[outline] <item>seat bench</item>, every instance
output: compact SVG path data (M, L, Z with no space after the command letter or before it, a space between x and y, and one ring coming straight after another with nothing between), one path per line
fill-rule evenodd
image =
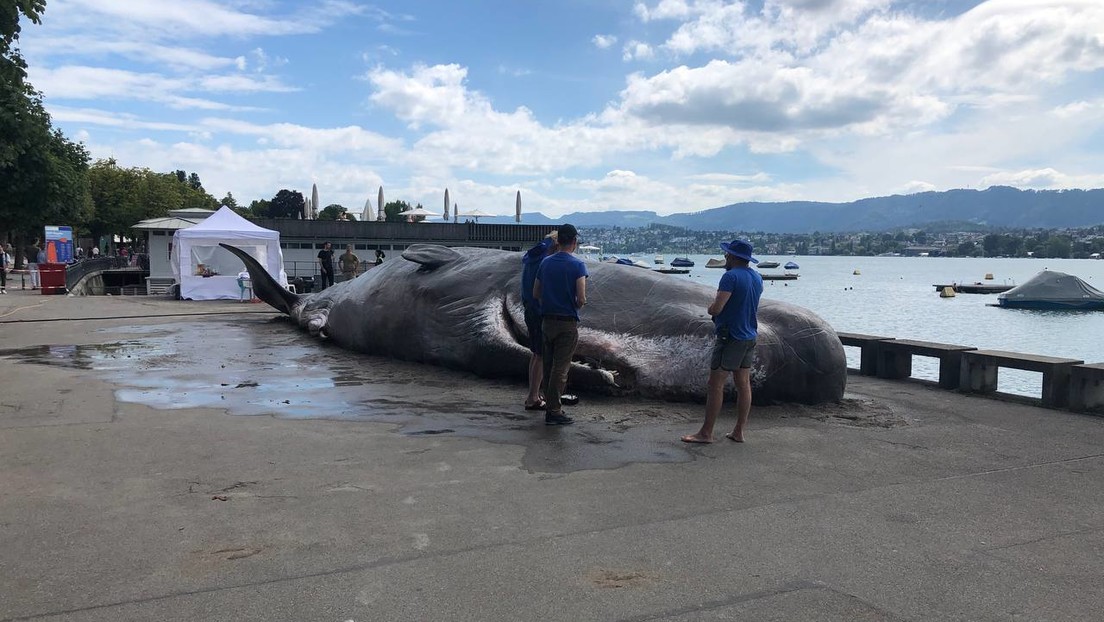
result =
M1096 363L1094 364L1080 364L1071 366L1069 407L1074 411L1104 414L1104 363Z
M1085 363L1081 360L1035 355L995 350L973 350L962 353L962 361L960 387L965 392L992 393L997 391L998 368L1003 367L1042 373L1042 405L1051 408L1065 407L1069 401L1071 372L1073 367Z
M877 376L879 344L886 341L892 341L896 338L855 333L837 332L838 337L844 346L860 347L860 364L859 371L861 375Z
M905 339L897 339L883 342L879 349L877 372L878 378L901 379L912 376L912 357L916 355L933 357L939 359L939 371L938 384L940 388L956 390L960 385L963 352L976 351L976 347Z

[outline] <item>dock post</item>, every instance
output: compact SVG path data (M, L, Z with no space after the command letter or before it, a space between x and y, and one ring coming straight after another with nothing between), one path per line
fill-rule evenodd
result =
M1069 406L1071 410L1104 415L1104 362L1103 363L1089 364L1074 365L1071 369L1069 389Z
M967 392L984 393L994 393L997 389L999 366L993 361L988 361L980 357L965 357L961 364L960 389Z

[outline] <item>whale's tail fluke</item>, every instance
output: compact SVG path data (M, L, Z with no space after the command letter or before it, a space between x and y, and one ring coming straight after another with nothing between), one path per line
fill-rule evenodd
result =
M254 295L275 308L291 316L292 310L299 300L300 296L285 289L251 256L244 251L228 244L220 243L220 246L230 251L243 261L252 281Z

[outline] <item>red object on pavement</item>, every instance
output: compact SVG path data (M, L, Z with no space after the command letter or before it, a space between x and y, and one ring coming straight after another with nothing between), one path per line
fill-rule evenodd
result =
M62 263L43 263L38 265L40 279L41 293L45 295L56 294L65 294L67 290L66 285L66 264Z

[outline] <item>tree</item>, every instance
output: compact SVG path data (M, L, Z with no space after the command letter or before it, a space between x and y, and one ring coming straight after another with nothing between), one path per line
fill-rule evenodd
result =
M301 192L282 189L272 198L269 207L265 216L273 218L300 218L302 214L305 204L305 200Z
M190 188L197 190L202 190L202 184L199 177L197 173L193 172L188 176L187 184Z
M342 214L347 214L347 208L339 204L330 204L320 211L318 216L318 220L338 220Z
M219 202L220 204L231 208L239 212L241 208L240 208L236 200L233 196L231 192L227 192L226 196L222 198Z
M170 211L187 207L189 203L198 204L210 209L214 198L206 195L210 202L206 201L203 195L187 186L180 184L176 175L172 173L158 173L145 168L120 168L114 159L96 161L88 171L89 188L93 205L93 214L87 225L94 237L117 234L124 234L140 221L151 218L166 216Z
M46 0L0 0L0 137L0 187L4 192L4 199L0 207L0 230L15 231L18 237L39 235L43 224L78 224L88 217L91 208L86 175L90 156L82 145L68 141L61 132L54 129L42 103L42 96L26 80L26 64L16 45L21 30L19 22L22 17L39 24Z
M266 217L270 210L271 202L267 200L262 199L252 201L248 208L249 215L256 217Z
M404 201L393 201L388 203L384 206L385 216L385 220L388 222L406 222L406 217L398 215L399 213L410 209L410 205Z
M976 250L976 244L971 241L965 241L958 245L956 252L956 255L962 257L969 257L974 255Z
M1065 236L1053 235L1046 240L1046 256L1053 258L1069 258L1071 251L1071 242L1069 238Z

